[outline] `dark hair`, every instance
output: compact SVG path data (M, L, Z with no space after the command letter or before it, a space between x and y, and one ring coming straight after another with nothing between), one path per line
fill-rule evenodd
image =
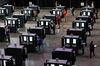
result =
M90 44L93 44L93 41L91 41Z

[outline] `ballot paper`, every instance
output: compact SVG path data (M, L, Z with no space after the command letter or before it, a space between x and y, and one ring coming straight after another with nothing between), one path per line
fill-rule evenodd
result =
M94 47L97 47L97 45L94 45Z

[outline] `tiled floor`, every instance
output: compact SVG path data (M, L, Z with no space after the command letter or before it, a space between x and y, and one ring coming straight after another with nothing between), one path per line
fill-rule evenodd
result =
M44 44L42 48L41 47L41 51L28 54L28 59L27 57L26 64L24 65L29 66L43 66L44 63L46 59L50 59L51 58L51 54L52 50L58 47L61 47L61 37L65 35L66 35L66 31L69 27L70 29L72 25L72 21L76 18L75 17L79 15L80 10L76 10L75 12L75 16L74 17L69 14L70 15L66 17L66 23L65 21L65 17L63 20L62 18L61 27L59 31L58 30L57 28L56 31L56 35L47 35L44 41ZM100 38L100 12L99 14L99 18L94 26L94 28L92 32L92 36L89 36L87 40L88 44L92 39L96 45L97 44L98 47L95 49L95 52L96 56L91 59L89 57L89 47L88 45L85 49L85 54L83 56L79 56L77 57L76 66L100 66L100 44L99 46ZM11 43L9 44L13 44L15 43L19 44L19 39L18 37L20 33L14 33L9 35L11 36L10 40L11 38ZM36 22L32 21L30 21L32 22L28 21L25 26L27 28L22 28L19 30L22 34L22 32L26 32L26 29L32 26L36 26ZM48 14L49 14L49 10L47 8L46 10L44 9L42 10L41 11L39 15L39 17L40 19L43 15ZM5 43L0 43L0 48L2 49L9 43L3 42ZM16 13L20 12L19 10L15 10L17 11ZM2 22L1 20L0 24L0 26ZM70 13L69 9L68 12L69 13Z

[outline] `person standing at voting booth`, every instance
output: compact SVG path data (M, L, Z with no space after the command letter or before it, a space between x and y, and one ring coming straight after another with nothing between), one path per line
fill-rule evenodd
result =
M64 11L63 16L64 14L64 17L68 16L67 8L65 8Z
M60 21L60 16L57 16L57 20L58 28L60 28L60 23L61 19Z
M51 31L52 29L53 34L55 34L55 23L53 22L49 25L51 26Z
M95 18L98 19L98 8L95 8Z
M68 11L67 13L67 8L65 6L64 10L63 15L61 18L65 17L65 23L67 21Z
M72 6L71 11L72 16L74 16L74 14L75 8L73 7Z
M37 34L37 45L40 51L41 45L43 45L43 39L39 36Z
M94 57L95 55L95 49L96 45L93 44L93 41L91 41L89 47L90 45L90 58L92 58L92 53Z
M91 33L92 25L89 24L88 28L89 36L91 36Z
M8 42L10 42L10 33L9 35L10 31L8 28L8 26L5 27L6 35Z

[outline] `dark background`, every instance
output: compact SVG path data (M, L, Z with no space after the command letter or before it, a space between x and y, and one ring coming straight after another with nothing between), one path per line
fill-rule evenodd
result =
M55 1L58 1L58 5L59 4L63 5L67 7L73 7L71 6L78 7L79 8L80 6L81 8L80 3L83 2L86 4L86 1L88 1L88 4L91 5L91 2L94 1L94 3L95 7L100 8L100 4L99 6L100 2L100 0L9 0L9 2L7 3L17 6L28 6L28 5L30 1L37 5L39 5L41 7L54 7L55 5ZM6 1L8 0L4 0Z

